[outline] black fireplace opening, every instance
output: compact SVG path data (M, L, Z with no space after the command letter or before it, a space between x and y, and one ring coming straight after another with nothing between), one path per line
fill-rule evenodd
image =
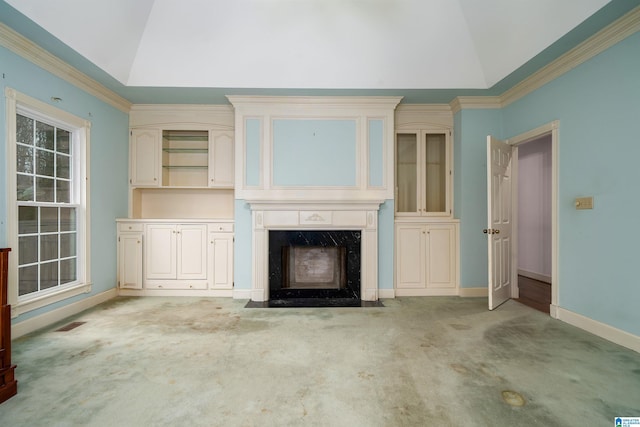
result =
M361 306L360 288L361 266L361 230L322 230L318 231L294 230L269 230L269 306Z

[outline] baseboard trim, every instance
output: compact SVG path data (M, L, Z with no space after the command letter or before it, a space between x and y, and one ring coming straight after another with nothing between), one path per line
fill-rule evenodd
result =
M213 289L203 290L157 289L119 289L118 294L120 296L156 297L157 296L186 297L212 297L216 298L219 297L228 298L232 296L233 291L230 289L219 289L217 290Z
M238 299L249 300L251 299L252 291L251 289L234 289L233 292L233 299Z
M396 294L394 289L379 289L378 291L378 295L380 299L391 299L395 298Z
M584 330L602 338L640 353L640 337L619 329L586 317L563 308L557 307L557 318L560 320Z
M454 296L458 295L458 288L444 289L431 289L418 288L414 289L395 289L395 297L410 297L414 296L418 297L425 296Z
M96 305L114 298L118 295L118 291L114 288L102 293L86 298L82 300L34 317L12 325L12 338L14 339L48 326L61 320L79 313Z
M546 275L529 271L527 270L522 269L518 269L518 275L520 275L529 278L547 283L552 283L551 276Z
M464 288L459 288L459 296L462 297L488 297L488 288L489 287L485 286L484 287Z

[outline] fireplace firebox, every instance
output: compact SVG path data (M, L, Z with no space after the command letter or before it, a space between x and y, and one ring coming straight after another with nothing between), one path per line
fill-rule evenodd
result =
M361 230L329 230L321 231L293 230L269 230L269 305L290 305L302 302L312 305L347 306L359 306L361 302L360 292L361 262Z

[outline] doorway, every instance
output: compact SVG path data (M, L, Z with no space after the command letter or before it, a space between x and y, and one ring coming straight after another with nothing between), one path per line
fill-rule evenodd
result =
M552 181L551 177L552 165L552 148L551 134L546 134L537 139L517 145L517 185L515 189L517 201L517 225L518 245L516 250L517 254L517 284L518 290L516 300L521 303L546 313L550 313L551 297L551 229L552 222L551 197Z
M514 193L512 199L512 205L514 212L514 250L512 256L513 273L512 296L525 302L533 302L534 308L540 309L557 319L558 293L558 206L557 202L558 188L558 132L559 122L555 121L512 138L507 141L514 149Z

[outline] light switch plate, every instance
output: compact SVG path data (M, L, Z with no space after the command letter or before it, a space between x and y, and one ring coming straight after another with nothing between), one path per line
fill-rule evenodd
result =
M593 197L580 197L575 199L575 206L577 210L592 209L593 209Z

